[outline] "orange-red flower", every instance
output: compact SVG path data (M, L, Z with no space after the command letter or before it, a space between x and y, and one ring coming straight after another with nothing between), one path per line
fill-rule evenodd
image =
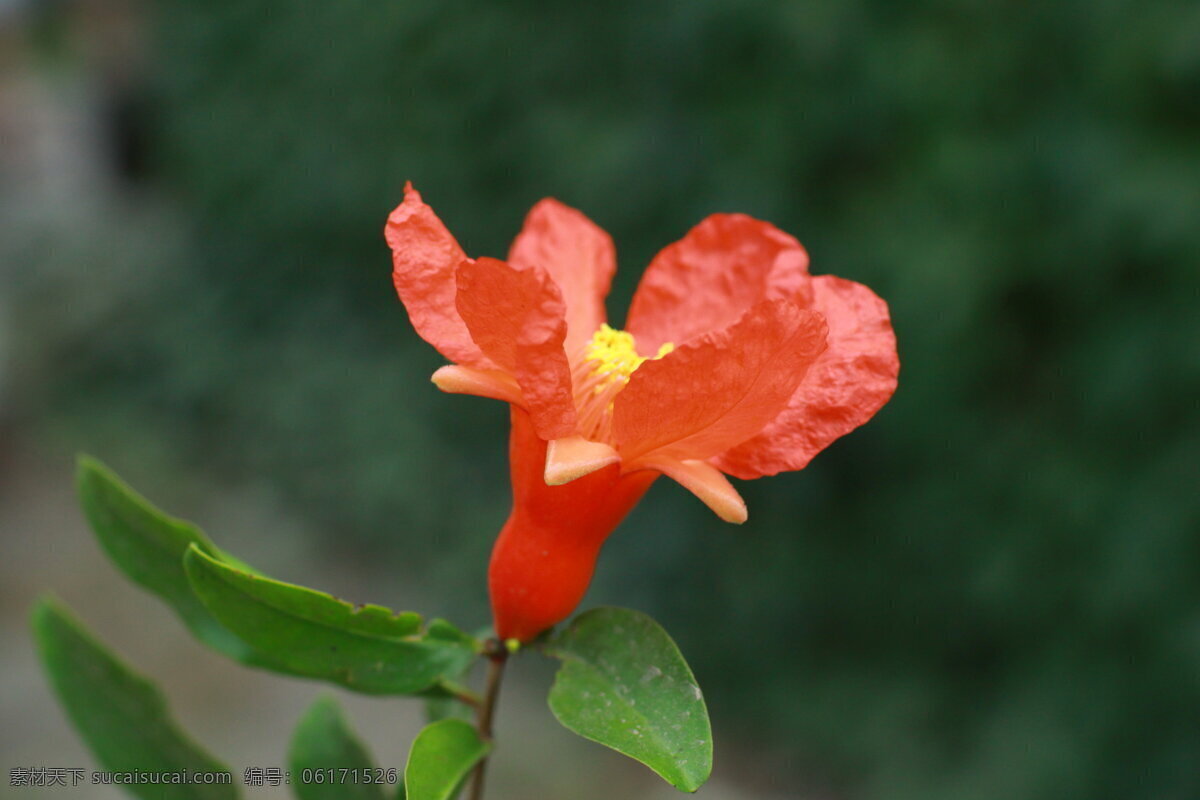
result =
M801 468L832 441L867 421L893 394L899 367L886 304L863 285L831 276L810 276L807 253L795 239L767 223L739 214L714 214L656 256L641 279L622 332L607 326L604 303L616 265L611 237L579 212L549 198L533 207L506 260L468 257L410 184L384 230L393 254L394 284L418 333L453 363L434 373L433 381L441 390L500 399L512 405L511 465L515 507L494 548L488 580L498 636L526 641L569 615L584 595L602 543L660 473L678 481L727 521L745 522L746 506L724 474L747 479Z

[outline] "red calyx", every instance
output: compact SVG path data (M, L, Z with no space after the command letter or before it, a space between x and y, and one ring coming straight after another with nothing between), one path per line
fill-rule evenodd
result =
M514 500L513 509L494 546L489 569L489 588L497 636L527 642L570 615L581 601L590 582L597 557L605 540L650 486L659 473L646 469L621 476L619 464L610 466L561 486L548 486L544 479L547 442L538 437L528 413L514 405L511 412L510 466Z

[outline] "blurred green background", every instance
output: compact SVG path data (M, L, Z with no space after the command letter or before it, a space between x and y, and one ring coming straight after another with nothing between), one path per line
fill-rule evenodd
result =
M427 380L442 360L414 334L392 289L381 226L410 178L471 254L502 256L530 204L549 194L581 209L614 235L621 269L608 307L618 323L647 260L710 212L741 211L772 221L806 243L814 268L868 284L890 302L903 363L899 393L871 424L833 446L804 471L739 485L752 511L749 525L731 529L675 484L660 483L610 542L587 602L624 604L652 613L676 636L705 688L718 731L718 771L753 797L950 800L1200 798L1200 45L1200 6L1190 0L1021 2L840 0L547 3L470 0L280 4L261 0L0 3L0 279L0 447L9 509L25 497L10 487L31 458L67 491L73 450L91 451L167 507L189 510L262 500L302 521L302 534L281 535L264 512L257 533L232 538L202 518L217 542L252 553L265 571L322 585L322 568L339 563L385 593L359 597L353 579L339 587L359 600L418 603L470 627L487 621L484 572L491 541L507 513L506 411L498 402L440 395ZM21 587L55 587L61 579L31 558ZM22 627L28 596L6 592L5 618ZM7 518L5 547L35 534ZM504 758L529 759L513 741Z

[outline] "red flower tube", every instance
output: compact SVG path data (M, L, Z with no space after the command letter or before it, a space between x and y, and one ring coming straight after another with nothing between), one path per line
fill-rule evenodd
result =
M543 480L547 443L538 437L529 414L514 404L511 413L510 465L513 488L513 509L495 544L489 570L490 593L497 632L503 637L526 641L569 615L579 603L589 584L599 550L610 533L642 496L658 474L646 469L623 475L614 463L565 485L550 486Z
M384 233L393 253L393 281L417 332L455 364L437 370L432 379L443 391L492 397L512 404L511 468L515 506L493 549L488 583L498 636L526 641L570 615L585 593L602 543L660 473L676 480L728 521L745 522L746 506L724 474L746 479L802 468L829 443L867 421L895 391L899 363L886 304L864 286L832 276L810 276L806 252L796 240L767 223L742 215L712 215L656 257L642 278L622 332L606 325L604 303L616 264L611 238L580 213L548 198L533 208L506 261L469 257L410 185L403 202L390 216Z

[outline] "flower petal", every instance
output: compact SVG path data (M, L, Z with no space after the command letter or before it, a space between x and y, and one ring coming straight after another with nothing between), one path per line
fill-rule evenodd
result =
M480 396L520 405L523 401L521 391L515 380L506 373L496 370L483 370L455 365L449 365L438 369L432 376L432 381L442 392Z
M646 462L645 466L659 471L676 481L694 494L714 511L723 520L737 524L744 523L748 517L747 507L740 495L720 471L704 461L662 459L664 460Z
M604 304L615 269L615 250L610 236L580 212L551 198L546 198L534 206L527 216L522 231L514 241L509 254L509 262L519 267L539 267L546 271L558 286L565 304L568 329L566 347L568 353L573 353L586 342L606 319Z
M545 484L552 486L563 485L610 465L620 461L620 457L614 448L604 443L591 441L579 436L572 436L553 440L548 443L544 476Z
M839 437L868 421L889 399L896 389L899 366L895 340L886 303L864 285L832 276L820 276L813 279L814 299L811 307L825 316L829 323L829 348L818 358L781 415L756 436L720 455L714 462L721 469L740 478L752 478L803 468L815 455Z
M634 296L626 322L626 329L633 333L643 356L653 355L663 343L682 344L702 334L727 328L759 301L783 297L806 299L808 256L798 241L768 223L740 214L718 214L707 217L679 241L666 247L654 258L644 274Z
M389 216L385 229L385 237L393 255L393 283L418 334L449 359L457 363L485 368L493 366L474 343L456 309L454 300L456 292L455 271L466 256L457 242L411 184L406 183L404 200Z
M497 259L481 258L476 261L462 261L457 270L457 308L472 338L485 355L515 379L521 390L524 406L531 416L539 435L545 439L561 438L575 433L575 414L570 369L563 345L566 329L562 298L553 281L541 269L519 269Z
M628 384L614 400L614 431L618 449L626 466L638 463L644 457L705 460L757 434L784 409L809 367L824 349L827 325L820 314L800 308L791 300L768 300L757 304L731 327L682 346L660 359L645 362L632 374Z

